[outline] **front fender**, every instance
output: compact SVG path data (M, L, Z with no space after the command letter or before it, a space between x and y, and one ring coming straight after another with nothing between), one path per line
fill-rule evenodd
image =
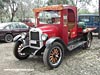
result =
M63 39L62 41L59 37L53 37L49 39L46 41L46 47L50 47L54 42L58 42L61 43L65 50L67 48L64 42L63 43Z
M15 42L19 40L25 40L26 37L27 39L27 33L22 33L14 37L13 41Z
M26 45L26 41L24 40L25 39L20 36L22 35L19 35L15 36L16 37L12 40L15 42L21 42L25 45Z
M13 41L15 42L19 40L20 38L21 40L21 35L18 35L14 37Z

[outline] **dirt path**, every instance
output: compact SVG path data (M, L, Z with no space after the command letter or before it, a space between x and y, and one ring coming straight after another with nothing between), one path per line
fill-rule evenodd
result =
M95 39L93 40L91 49L87 50L78 49L69 53L64 59L61 65L57 68L52 70L48 70L44 65L41 57L31 57L25 60L21 61L17 60L13 55L13 49L14 43L4 43L0 44L0 75L100 75L100 40L96 39L98 38L93 38Z

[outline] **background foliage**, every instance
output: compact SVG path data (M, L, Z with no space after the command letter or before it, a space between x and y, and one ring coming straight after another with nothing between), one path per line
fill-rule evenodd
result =
M88 10L87 5L91 5L91 1L93 0L0 0L0 22L16 21L20 21L21 19L28 18L33 18L34 17L34 13L32 11L33 8L45 6L50 5L62 4L66 4L76 6L78 7L78 13L81 14L86 13L90 13ZM99 11L95 11L92 13L96 13Z

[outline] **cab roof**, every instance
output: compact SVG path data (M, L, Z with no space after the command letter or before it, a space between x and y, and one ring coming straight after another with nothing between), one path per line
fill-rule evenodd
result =
M67 6L69 5L51 5L53 6L49 6L37 8L33 9L34 12L40 12L44 10L62 10L63 9Z

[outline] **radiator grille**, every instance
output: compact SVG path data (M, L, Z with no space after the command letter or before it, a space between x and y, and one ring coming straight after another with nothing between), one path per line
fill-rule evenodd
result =
M31 32L30 35L30 37L31 35L30 40L33 41L33 44L31 41L31 44L30 45L34 47L40 47L39 34L39 32ZM34 43L35 40L36 43Z

